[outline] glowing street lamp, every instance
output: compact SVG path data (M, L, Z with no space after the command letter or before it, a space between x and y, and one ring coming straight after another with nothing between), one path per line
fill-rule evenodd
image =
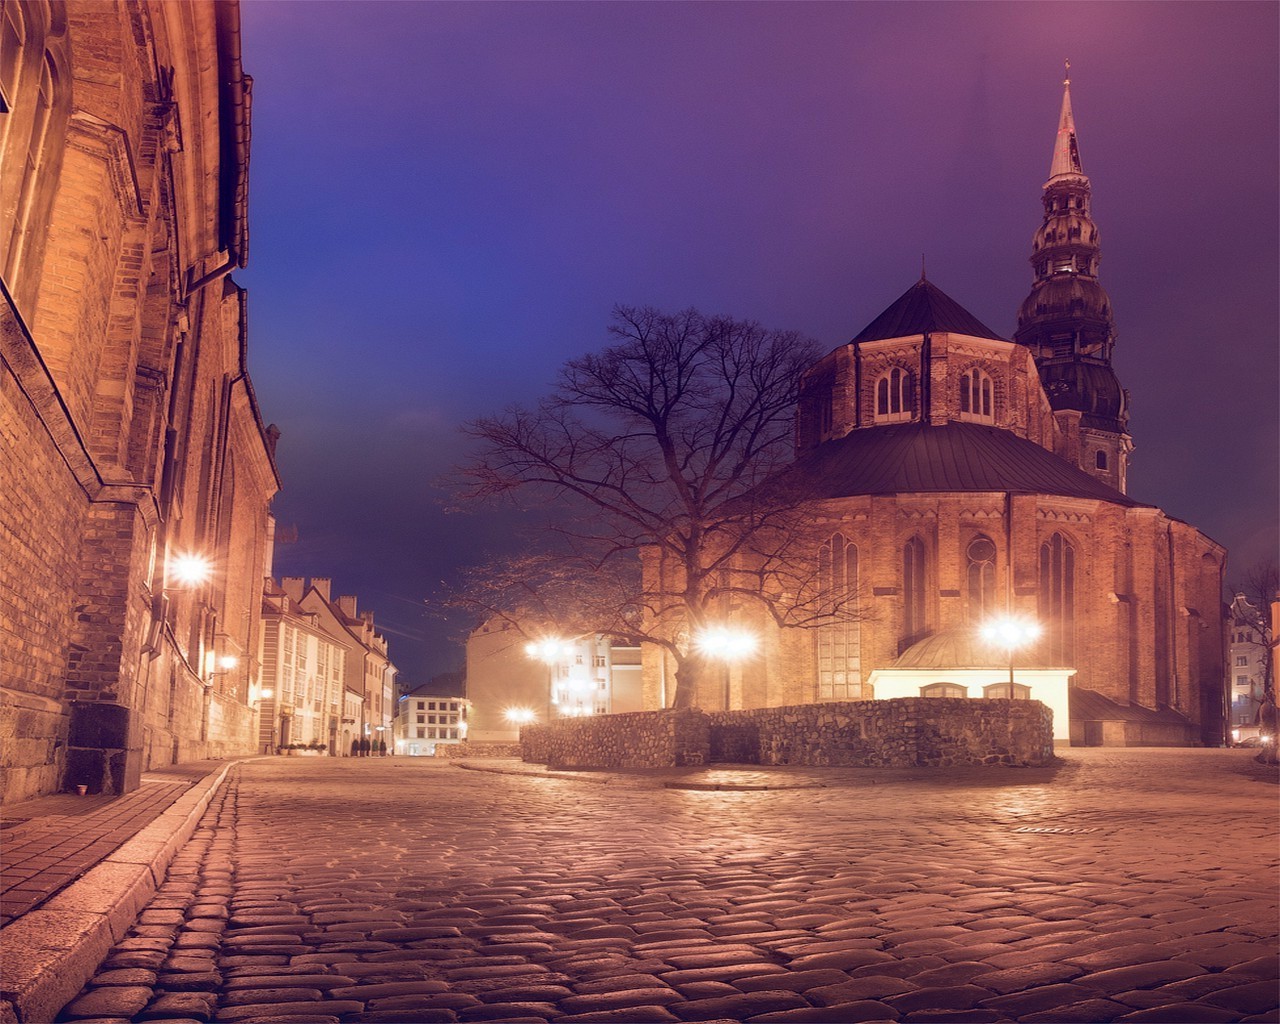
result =
M1007 652L1009 667L1009 696L1011 700L1014 696L1014 663L1016 651L1036 641L1042 635L1042 627L1034 621L1007 616L989 620L980 629L980 634L990 645L1004 648Z
M532 708L522 707L509 707L503 710L503 716L506 721L516 726L533 723L537 718L537 714Z
M212 578L213 568L211 561L203 556L191 553L177 555L169 563L169 576L175 586L165 589L191 590L208 582Z
M550 637L526 644L525 651L530 658L541 661L546 664L548 672L547 693L547 719L549 723L552 718L552 706L558 703L555 691L555 669L569 651L569 646L562 638Z
M745 630L721 626L704 628L693 637L693 644L696 650L704 656L730 662L743 660L755 653L759 644L758 638L753 634Z

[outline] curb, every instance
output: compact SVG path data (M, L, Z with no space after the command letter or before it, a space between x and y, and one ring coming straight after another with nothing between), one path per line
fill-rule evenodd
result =
M36 1024L53 1020L62 1007L82 989L114 944L122 939L164 880L168 867L192 834L215 793L231 769L245 760L240 758L194 784L154 820L89 871L42 906L21 917L0 932L0 1024Z
M572 773L555 772L551 771L509 769L498 767L478 765L466 762L452 762L453 766L464 770L524 777L543 778L567 781L575 781L598 785L607 785L612 783L613 779L608 776L601 776L597 777Z

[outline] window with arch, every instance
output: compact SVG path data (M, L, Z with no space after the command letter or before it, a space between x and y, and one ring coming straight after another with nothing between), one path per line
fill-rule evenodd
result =
M1011 685L1007 682L984 686L984 697L988 699L1009 699ZM1013 699L1022 700L1031 700L1031 687L1014 682L1013 687Z
M965 549L966 569L967 605L970 621L979 622L996 611L996 544L985 534L978 534L970 540Z
M860 627L857 621L858 554L856 546L838 531L821 546L819 553L819 582L824 608L834 619L818 628L816 636L818 679L818 699L824 701L855 700L862 699L863 691L860 667Z
M894 367L879 377L876 384L875 397L875 419L879 422L893 422L910 420L914 410L914 378L910 371L901 367Z
M902 649L922 638L928 633L926 590L927 573L926 568L926 546L918 535L906 542L902 550L903 578L903 632Z
M981 369L974 367L962 373L960 380L959 409L962 418L987 422L994 422L994 409L993 386L991 378Z
M968 689L955 683L943 682L937 682L920 687L920 696L934 698L968 698Z
M1044 651L1054 664L1069 665L1074 661L1075 565L1074 547L1062 534L1056 532L1041 544L1039 566L1039 615L1044 628Z

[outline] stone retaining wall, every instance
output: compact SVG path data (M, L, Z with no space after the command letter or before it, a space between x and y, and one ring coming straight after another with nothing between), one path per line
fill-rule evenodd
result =
M1038 701L908 698L891 700L829 703L736 711L705 712L698 710L643 712L561 721L550 725L525 727L521 733L522 759L556 768L605 768L672 767L720 762L771 765L894 767L973 765L1044 765L1053 759L1052 712Z

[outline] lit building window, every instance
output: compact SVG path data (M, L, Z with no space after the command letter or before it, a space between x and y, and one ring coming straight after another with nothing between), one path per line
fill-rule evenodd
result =
M944 682L938 682L921 687L920 692L921 697L938 698L968 698L968 692L966 688L956 684Z
M911 538L903 547L903 647L908 646L927 635L926 572L926 549L923 541L917 536Z
M1058 664L1071 665L1074 659L1074 548L1060 533L1055 533L1041 545L1039 583L1039 617L1045 628L1045 654Z
M993 386L991 378L980 369L974 368L963 373L960 379L960 413L962 418L987 422L994 422Z
M825 609L836 620L822 625L817 631L818 699L835 701L863 699L860 667L860 625L855 619L857 608L858 567L857 548L839 532L822 545L819 554L819 584Z
M1009 699L1010 684L1007 682L984 686L984 697L991 699ZM1024 700L1031 700L1031 687L1015 682L1013 686L1013 699Z
M979 534L970 541L966 548L968 613L971 622L980 622L996 611L996 546L989 537Z
M914 410L914 379L910 371L899 367L895 367L878 378L876 385L875 419L880 422L910 421Z

